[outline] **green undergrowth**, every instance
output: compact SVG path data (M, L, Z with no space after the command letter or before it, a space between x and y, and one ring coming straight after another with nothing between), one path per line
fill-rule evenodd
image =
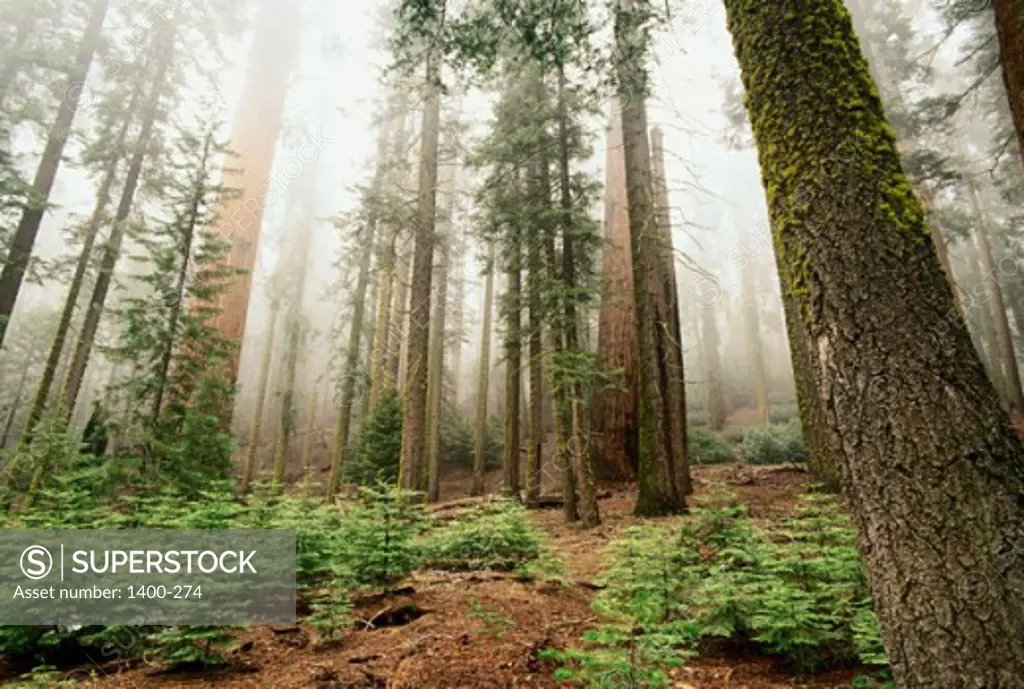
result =
M806 452L800 423L798 419L793 419L784 423L771 424L766 426L752 426L745 429L741 446L744 463L757 465L799 463L806 461Z
M853 665L884 667L887 663L872 609L869 590L856 545L855 530L832 497L806 497L796 515L780 525L761 526L753 522L744 506L731 502L693 509L692 515L674 527L649 525L632 527L610 545L603 582L608 587L597 596L594 605L605 623L585 636L582 649L546 651L545 657L560 664L559 677L592 688L669 686L667 671L695 654L751 649L783 658L794 671L813 672Z
M426 567L451 571L475 569L521 570L549 575L558 568L545 548L542 534L527 518L524 507L510 500L496 499L484 502L460 515L458 521L444 522L434 518L413 494L381 484L373 488L364 487L351 499L339 504L325 504L317 499L280 495L270 486L261 486L243 501L226 485L190 500L171 490L122 495L112 499L99 499L71 485L54 484L23 513L3 515L1 528L53 529L58 528L288 529L296 532L296 576L300 608L309 612L300 620L310 628L315 645L322 646L340 642L351 627L351 595L357 591L387 589L396 585L415 570ZM141 657L169 668L224 664L236 640L232 629L213 626L147 627L101 626L0 626L0 651L13 669L24 672L23 684L54 676L54 666L74 665L90 657L121 660ZM43 686L58 686L49 678Z
M721 436L715 433L697 428L689 428L687 434L688 459L691 465L707 465L718 464L732 461L735 457L733 449Z

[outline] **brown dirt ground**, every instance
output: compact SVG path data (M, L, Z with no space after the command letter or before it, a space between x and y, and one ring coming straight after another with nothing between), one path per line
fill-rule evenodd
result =
M574 585L561 586L541 581L525 581L508 574L416 572L402 594L366 601L356 607L355 616L362 619L383 618L389 611L413 606L423 613L405 624L375 628L365 624L351 632L339 647L314 650L307 629L262 627L240 631L232 668L191 673L162 673L148 666L91 668L98 678L82 684L103 689L191 689L214 686L224 689L453 689L559 688L569 686L553 680L553 667L537 659L538 649L575 646L586 629L599 622L589 605L594 591L588 586L600 573L603 550L622 528L642 522L632 515L633 495L622 487L601 501L603 525L589 532L563 522L560 509L532 512L532 519L548 534L553 550L564 559ZM674 687L689 689L849 689L853 672L843 671L808 678L785 673L770 659L759 657L698 657L674 672ZM695 469L696 497L715 495L722 487L736 494L761 519L777 519L788 514L809 480L795 469L728 464ZM457 480L445 497L457 497L461 487ZM86 676L90 668L82 668L77 676Z

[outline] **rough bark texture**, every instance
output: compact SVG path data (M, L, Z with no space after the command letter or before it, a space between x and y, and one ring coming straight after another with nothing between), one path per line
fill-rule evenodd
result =
M434 245L440 116L439 64L434 55L428 55L426 69L427 98L424 107L419 172L417 217L415 227L411 289L405 372L406 383L403 398L403 422L400 479L401 487L412 490L419 489L425 455L427 390L427 362L431 309L432 269Z
M693 492L687 455L687 438L685 380L678 289L675 268L675 254L673 246L670 206L664 159L664 138L660 127L654 127L651 131L651 151L655 209L659 232L662 288L666 296L668 311L668 322L662 326L663 348L667 372L666 418L670 426L671 453L676 462L677 482L686 495Z
M742 75L761 164L787 312L801 394L814 394L820 414L813 420L835 454L845 495L857 523L880 625L898 686L910 689L1020 689L1024 675L1024 497L1024 454L959 318L919 204L902 170L894 140L846 11L838 0L724 1Z
M475 496L484 494L485 488L485 460L487 433L489 380L490 376L490 357L493 303L495 260L493 244L489 249L488 264L488 271L485 278L481 341L476 407L473 471L473 480L471 494Z
M265 405L277 328L279 305L275 302L271 304L270 321L264 347L263 357L261 362L256 401L254 406L249 441L243 466L240 490L243 494L248 492L257 468L259 447L261 440L262 417Z
M1019 154L1024 158L1024 8L1019 0L993 0L995 23L999 42L1002 73L1018 141Z
M83 323L66 376L59 404L65 420L71 417L81 386L119 257L125 229L124 225L129 215L151 140L154 126L159 110L159 103L169 68L174 56L175 37L172 24L164 24L157 39L157 56L155 72L138 136L134 148L110 234L104 248L96 280Z
M635 326L638 354L639 443L638 498L635 511L638 516L664 515L685 510L685 496L677 478L678 458L673 455L672 426L666 405L671 378L668 369L671 363L667 341L672 318L668 298L664 290L663 242L656 212L645 99L647 77L645 61L647 46L640 12L635 11L635 0L620 0L615 23L617 52L616 71L618 94L622 104L623 136L634 284Z
M4 342L7 326L12 315L49 199L78 108L95 52L102 41L102 29L110 0L96 0L78 48L59 103L57 115L49 131L46 144L29 191L29 202L9 243L7 259L0 274L0 347Z
M287 177L281 181L271 174L276 145L281 131L283 110L292 63L298 51L302 15L289 0L262 0L243 90L232 127L230 147L239 156L226 166L223 182L226 187L237 191L226 197L218 209L224 236L230 238L232 245L226 259L227 266L240 272L217 297L215 304L220 313L213 323L228 341L237 343L228 365L228 378L233 381L237 374L251 293L252 275L258 250L263 217L266 207L293 178L292 165L285 171L283 164L278 173ZM304 168L317 159L319 151L310 144L295 152L294 157Z
M636 477L638 432L637 424L636 341L633 298L633 281L621 116L617 101L611 103L607 139L604 208L604 240L602 258L602 293L598 324L598 358L604 369L618 372L611 384L596 390L592 408L592 457L596 476L602 480L619 481L632 480Z

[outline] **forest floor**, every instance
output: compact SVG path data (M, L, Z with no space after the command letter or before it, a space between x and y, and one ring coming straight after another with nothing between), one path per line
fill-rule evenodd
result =
M315 651L302 627L241 629L229 668L165 674L147 666L90 668L100 677L85 685L111 689L176 689L215 686L225 689L502 689L514 687L555 688L570 686L553 678L554 667L538 658L540 649L578 647L584 632L600 623L590 606L606 546L625 528L642 522L631 514L635 495L625 489L606 492L600 504L603 523L590 531L564 523L559 508L532 512L532 519L547 534L552 551L564 560L570 585L566 586L499 572L448 573L419 570L395 592L358 601L353 616L360 621L340 646ZM733 655L694 658L673 672L673 687L693 689L849 689L854 671L839 671L811 677L794 676L768 657ZM789 467L750 467L735 463L694 469L697 496L725 487L748 505L754 519L772 521L788 516L809 483L806 474ZM446 497L454 498L460 490L457 481Z

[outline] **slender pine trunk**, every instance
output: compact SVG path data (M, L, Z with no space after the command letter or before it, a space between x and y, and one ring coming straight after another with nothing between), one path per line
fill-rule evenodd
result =
M490 359L494 282L494 272L496 268L494 247L492 243L489 247L487 273L485 278L479 369L477 392L474 447L472 495L483 495L485 491L485 467L488 415L488 402L490 371Z
M418 186L418 201L414 240L409 323L406 339L405 382L403 398L403 420L400 477L400 486L409 490L418 490L424 465L426 446L427 371L431 308L432 270L434 257L436 200L438 173L438 153L440 133L440 59L432 51L427 55L426 74L427 97L424 105Z
M46 144L29 192L29 197L18 226L10 240L7 258L0 275L0 347L3 343L6 332L31 256L44 215L48 208L50 195L83 93L96 50L102 44L102 27L108 11L109 0L95 0L89 19L75 56L74 63L62 90L57 115L49 131Z
M268 387L277 327L279 306L276 301L271 304L270 317L261 364L257 392L257 397L253 412L249 442L244 463L240 491L243 495L248 493L257 468L258 458L258 451L261 439L262 422Z
M114 144L113 153L107 165L97 192L96 203L84 234L82 246L63 306L61 315L26 422L20 443L25 447L31 442L32 432L44 412L62 358L65 354L67 336L71 328L74 313L91 262L96 240L103 225L111 198L111 193L117 177L117 168L124 154L124 148L132 118L130 114L123 121ZM129 103L128 113L134 113L142 89L136 88Z
M59 404L65 419L69 419L74 409L98 330L101 318L119 258L127 221L150 145L154 127L159 110L159 103L174 54L175 33L172 24L164 23L156 40L157 55L155 73L138 137L135 144L113 224L102 255L99 270L82 327L66 376Z

